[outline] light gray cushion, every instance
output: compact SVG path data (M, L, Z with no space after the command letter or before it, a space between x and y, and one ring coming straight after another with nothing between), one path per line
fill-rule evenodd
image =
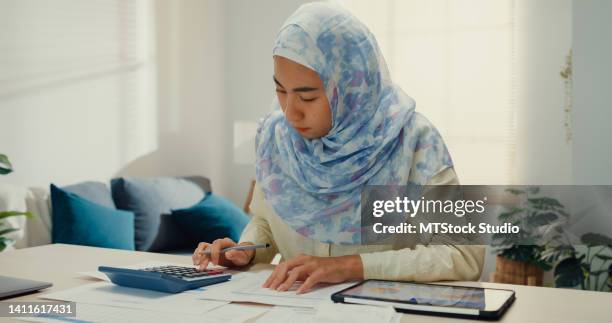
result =
M87 181L76 184L65 186L61 189L73 193L91 202L114 209L116 208L115 204L112 198L111 193L107 185L101 182Z
M112 196L117 208L131 211L135 213L135 244L136 250L151 251L159 251L180 247L181 243L182 234L166 221L162 221L162 214L169 214L172 209L187 208L202 200L211 187L208 179L201 177L178 178L172 177L158 177L146 178L124 177L112 179L111 184Z

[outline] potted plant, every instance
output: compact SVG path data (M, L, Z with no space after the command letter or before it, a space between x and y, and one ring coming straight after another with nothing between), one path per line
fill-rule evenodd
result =
M7 211L0 211L0 252L15 242L7 236L10 233L19 230L18 228L10 228L5 225L5 219L10 217L22 215L28 217L32 217L32 214L29 212ZM7 156L3 154L0 154L0 175L7 175L13 171L12 166Z
M493 235L493 245L497 254L496 263L496 270L492 277L493 282L541 286L543 282L543 272L551 269L553 264L552 259L543 257L545 246L543 242L547 237L547 233L569 216L565 211L563 206L557 199L538 196L540 191L538 187L529 187L524 189L509 188L505 191L520 199L520 203L499 214L498 219L502 222L508 222L520 228L519 234L514 235L497 233Z
M542 259L547 262L557 263L554 269L554 279L555 287L570 288L574 288L579 287L584 290L612 291L612 238L602 234L594 233L586 233L579 238L584 245L579 246L563 243L557 240L562 238L558 234L546 247L542 254Z

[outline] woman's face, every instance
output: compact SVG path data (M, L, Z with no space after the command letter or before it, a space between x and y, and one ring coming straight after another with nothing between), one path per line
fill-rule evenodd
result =
M328 100L326 96L324 86L322 81L316 72L306 67L288 59L280 56L274 56L274 79L278 100L286 119L295 129L300 135L307 139L314 139L322 137L329 133L332 127L332 118Z

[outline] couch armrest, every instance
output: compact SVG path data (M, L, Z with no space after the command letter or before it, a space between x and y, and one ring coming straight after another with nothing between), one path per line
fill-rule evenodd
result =
M27 247L37 246L51 243L51 231L52 227L51 214L51 207L49 193L48 189L39 187L34 187L29 189L25 200L26 202L27 210L33 214L34 218L28 220L26 227L26 235Z
M25 212L26 210L25 197L27 193L27 189L26 188L9 184L0 184L0 211L12 211ZM6 228L13 229L19 229L8 234L7 237L15 241L14 247L19 248L27 246L24 241L26 222L25 216L14 216L3 219L2 221Z

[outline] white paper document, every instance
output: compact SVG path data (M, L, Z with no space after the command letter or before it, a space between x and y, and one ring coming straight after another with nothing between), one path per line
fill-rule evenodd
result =
M302 308L296 307L276 306L258 319L256 323L282 323L286 322L297 323L344 322L359 323L368 323L372 322L383 323L396 323L400 321L401 317L401 313L396 313L394 309L390 307L379 307L366 305L336 304L329 302L321 302L314 308Z
M149 323L186 322L232 323L241 323L258 316L269 310L269 307L248 305L228 304L203 314L192 314L148 311L136 309L124 308L90 304L83 304L77 303L76 318L63 318L43 317L21 318L25 321L38 322L145 322Z
M171 294L148 290L124 287L115 285L107 282L97 282L62 291L41 295L40 298L76 302L79 304L83 303L148 310L154 311L193 314L200 314L221 306L229 302L222 301L204 300L198 297L196 293L197 290L175 294Z
M314 321L316 310L315 308L297 307L275 306L265 314L258 319L255 323L283 323L287 322L296 323L310 323Z
M334 322L348 322L355 323L384 322L395 323L400 321L401 317L401 314L396 312L393 307L388 307L352 304L336 303L329 302L320 304L316 308L317 310L313 322L321 323Z
M243 302L250 302L274 305L278 305L302 307L315 307L319 302L329 300L332 294L348 287L355 283L350 283L327 285L319 284L313 288L310 292L298 295L296 291L300 283L295 284L289 291L283 292L276 291L261 287L272 271L269 270L256 273L242 273L235 275L230 282L205 287L200 294L200 298L213 300Z

